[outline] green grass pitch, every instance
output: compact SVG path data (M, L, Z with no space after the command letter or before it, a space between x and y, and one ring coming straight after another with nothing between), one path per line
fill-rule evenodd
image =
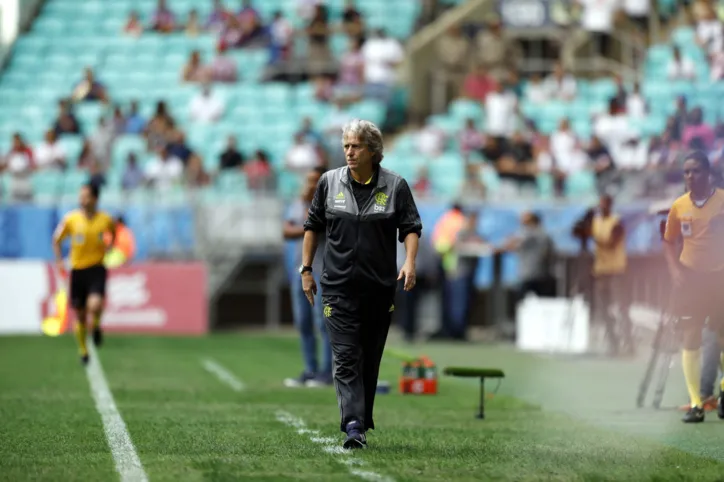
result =
M333 389L286 389L281 380L299 373L301 363L297 338L289 336L234 334L191 338L108 336L100 354L106 379L149 481L342 481L346 480L429 481L547 480L576 481L665 481L669 480L724 481L724 424L711 415L705 424L636 434L555 411L545 410L502 393L487 401L485 421L475 420L478 390L476 381L441 377L438 396L401 396L396 389L401 362L386 355L380 377L392 382L392 394L378 396L376 419L379 428L369 435L369 449L345 455L323 450L323 446L341 445L342 435L338 430L338 412ZM83 369L77 361L72 336L56 338L16 337L0 338L0 481L116 481L120 479ZM509 360L497 358L506 374L503 384L522 388L536 381L520 375L528 362L516 355ZM425 351L438 361L447 357L457 365L487 348L479 346L462 348L450 345ZM203 367L203 360L212 360L245 384L238 392ZM278 421L280 411L303 423L306 430ZM671 412L656 417L667 417L677 423L679 415ZM651 418L646 412L628 417Z

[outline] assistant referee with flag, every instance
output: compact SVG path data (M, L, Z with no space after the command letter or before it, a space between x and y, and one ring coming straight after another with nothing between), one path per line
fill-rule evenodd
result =
M374 428L373 409L380 364L394 309L394 298L397 281L404 278L404 290L409 291L415 287L415 262L422 225L411 191L406 181L398 175L380 167L383 156L382 133L372 122L355 120L344 127L342 139L347 166L326 172L319 181L306 221L301 267L302 287L310 303L314 304L317 287L312 274L312 264L320 232L326 231L327 242L321 276L323 311L334 357L334 380L341 417L341 430L347 434L344 448L366 448L366 431ZM406 259L398 275L396 258L398 238L406 247Z

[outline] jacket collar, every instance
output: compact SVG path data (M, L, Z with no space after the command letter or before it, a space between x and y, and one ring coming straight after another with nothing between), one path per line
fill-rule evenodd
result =
M378 165L373 175L373 179L372 184L374 184L379 188L383 188L387 186L386 180L386 176L383 175L383 169ZM344 167L342 171L341 178L341 182L344 184L349 185L352 179L348 167ZM376 182L374 181L376 177Z

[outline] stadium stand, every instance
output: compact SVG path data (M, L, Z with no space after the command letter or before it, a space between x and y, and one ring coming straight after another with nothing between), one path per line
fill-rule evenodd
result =
M50 167L16 175L26 192L14 193L10 170L1 176L3 202L33 199L36 205L3 208L0 223L16 229L3 229L0 254L7 257L50 257L44 238L24 239L29 231L21 226L50 226L75 202L77 187L91 176L105 184L103 203L124 210L130 226L138 231L139 259L162 256L193 256L195 244L194 203L208 204L244 202L269 189L285 200L296 194L299 183L295 161L302 166L319 156L334 164L334 144L344 118L361 117L382 125L400 106L393 100L364 92L342 102L329 78L304 71L295 79L274 77L275 68L289 58L306 60L319 53L305 29L315 23L314 11L300 10L301 1L267 0L241 4L190 0L169 2L168 8L154 0L85 1L49 0L29 30L14 45L11 60L0 78L0 153L21 158L29 150ZM470 201L538 203L560 250L568 253L578 248L567 231L582 207L559 204L561 198L585 204L600 191L621 184L629 199L646 197L647 180L663 158L684 146L669 138L672 121L681 127L693 107L701 106L704 124L719 122L721 83L710 80L717 67L696 42L696 28L684 27L673 32L671 44L652 45L646 55L640 87L612 76L593 80L571 76L562 65L545 77L519 80L518 72L493 64L468 74L446 112L434 115L397 136L386 155L385 165L408 178L421 202L426 225L432 226L442 210L438 203L462 194ZM356 2L353 16L343 0L326 1L328 17L323 27L333 59L354 64L356 57L347 34L384 28L399 43L410 37L422 6L414 0ZM517 230L520 207L490 206L480 218L482 235L496 239ZM694 78L673 81L663 80L670 70L674 45L694 66ZM628 240L633 250L656 238L648 227ZM504 263L506 282L514 282L515 260ZM479 282L487 286L492 275L483 262ZM250 24L227 24L229 11ZM465 37L469 50L484 31ZM151 178L161 194L140 187ZM678 96L687 98L687 108L677 112ZM509 116L516 122L500 126L499 118ZM167 142L167 153L154 152ZM446 8L462 2L446 0ZM358 19L365 29L353 30ZM664 180L675 178L665 169Z

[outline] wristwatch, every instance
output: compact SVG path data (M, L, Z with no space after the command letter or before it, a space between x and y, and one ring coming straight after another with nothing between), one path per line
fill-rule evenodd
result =
M309 266L301 265L299 268L299 273L302 274L309 272L311 273L313 270L311 266Z

